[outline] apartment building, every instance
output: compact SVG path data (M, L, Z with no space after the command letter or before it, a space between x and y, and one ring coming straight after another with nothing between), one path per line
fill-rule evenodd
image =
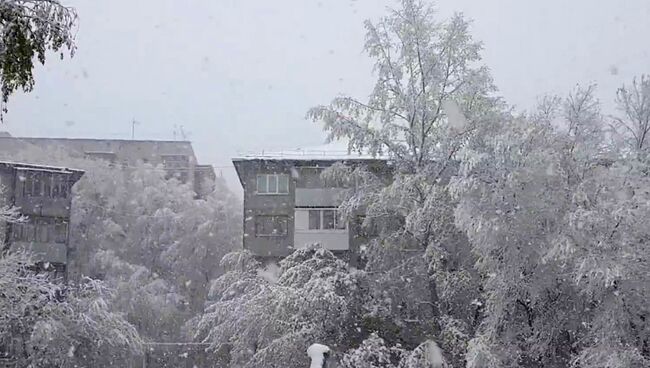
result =
M244 191L244 232L243 247L259 257L281 258L289 254L294 250L316 244L348 258L354 264L360 245L366 241L367 237L362 230L358 221L347 221L339 213L338 208L347 189L325 182L321 176L322 171L337 162L352 166L361 165L379 174L389 175L389 169L386 160L365 155L349 154L345 151L337 151L318 149L301 149L299 150L247 155L232 160Z
M192 186L198 197L203 197L213 190L216 177L214 169L211 165L202 165L198 164L191 142L186 141L133 140L111 139L52 138L18 137L12 137L8 133L0 134L0 150L8 153L17 152L33 146L42 148L63 149L73 156L104 160L116 165L133 166L140 162L162 167L166 172L167 177L173 177Z
M0 222L0 228L3 250L15 251L22 250L32 251L35 265L42 270L51 271L54 278L66 280L69 251L69 227L72 198L71 194L72 186L83 176L83 171L66 168L0 161L0 206L18 207L21 215L25 217L25 222L11 224Z

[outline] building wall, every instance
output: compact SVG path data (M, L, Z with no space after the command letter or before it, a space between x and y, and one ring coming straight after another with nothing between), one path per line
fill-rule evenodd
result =
M4 168L0 167L0 207L9 206L13 204L14 180L14 173L13 169ZM8 224L0 220L0 248L1 250L8 240L10 235L10 229Z
M155 166L162 165L168 173L168 177L177 177L181 182L191 184L200 199L204 197L212 190L211 181L204 178L214 179L214 169L209 165L197 165L197 160L190 141L121 140L117 139L86 139L11 137L0 137L0 150L9 153L16 153L30 147L49 148L63 150L72 156L98 159L108 161L118 165L134 166L139 162L147 163Z
M27 217L27 222L18 224L4 224L4 245L12 251L25 250L31 251L34 262L51 263L56 271L64 276L69 255L69 229L72 195L72 186L81 176L83 172L64 170L35 165L0 163L0 179L5 189L4 197L6 205L18 207L21 214ZM46 180L48 184L44 186L40 180L41 194L47 190L47 194L31 195L25 186L32 182L29 175L38 175L42 180ZM65 195L61 190L65 190Z
M283 257L293 252L294 218L295 184L294 180L289 180L289 194L257 195L257 174L282 174L291 176L291 166L281 162L250 161L237 166L244 189L244 222L243 227L244 233L243 244L244 248L259 256ZM257 236L256 231L256 216L287 216L287 229L286 234L279 236Z
M114 154L117 163L127 162L133 164L139 160L156 165L162 163L162 156L167 155L183 155L195 158L195 156L190 142L184 141L163 141L141 140L97 139L36 138L25 137L0 138L0 144L3 145L9 141L13 141L15 146L14 150L24 147L30 144L38 147L45 148L63 149L75 154L82 156L89 154L90 156L94 155L99 158L106 158L109 153Z
M346 189L331 187L331 183L324 183L321 177L322 170L332 165L335 161L250 160L233 160L244 189L244 233L243 246L254 254L262 256L284 257L294 250L317 242L334 252L342 252L355 264L360 245L368 241L357 221L350 221L345 229L309 230L307 213L309 209L335 209L340 203ZM289 176L289 194L261 195L257 193L257 174L283 174ZM269 237L256 235L256 216L273 215L287 216L289 221L286 235ZM368 162L352 164L374 165L378 171L386 168L385 162Z

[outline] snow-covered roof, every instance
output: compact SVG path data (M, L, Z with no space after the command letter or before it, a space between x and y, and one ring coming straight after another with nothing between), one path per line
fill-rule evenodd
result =
M53 169L47 168L27 167L16 167L16 170L21 171L30 171L47 172L51 173L68 174L73 174L73 172L65 169Z
M17 168L15 169L19 170L40 171L58 173L68 174L79 173L85 172L82 170L56 166L35 164L29 163L22 163L18 162L6 161L0 161L0 165L2 165Z
M368 153L349 152L347 142L340 141L333 142L317 146L282 150L268 151L263 150L260 152L243 154L238 157L233 158L233 161L256 160L304 160L308 161L319 160L331 160L335 161L342 160L381 160L387 158L383 156L374 156Z

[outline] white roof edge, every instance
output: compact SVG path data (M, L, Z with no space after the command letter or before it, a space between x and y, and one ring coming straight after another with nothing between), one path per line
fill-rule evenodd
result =
M25 167L16 167L16 170L25 171L31 171L46 172L64 174L73 174L74 172L67 169L51 169L45 168Z
M256 160L273 160L314 161L318 160L327 161L354 160L388 160L388 155L372 155L368 153L361 153L353 151L349 151L347 143L343 141L334 141L321 146L275 151L264 151L254 153L241 154L231 160L235 161Z
M370 161L374 160L381 161L387 161L388 157L356 156L352 155L346 156L298 156L276 155L248 155L246 156L242 156L232 157L232 161L264 160L276 160L299 161L327 161L366 160Z
M86 170L63 167L30 163L17 162L0 160L0 164L4 164L16 166L16 169L21 170L46 171L62 173L86 172L84 171Z

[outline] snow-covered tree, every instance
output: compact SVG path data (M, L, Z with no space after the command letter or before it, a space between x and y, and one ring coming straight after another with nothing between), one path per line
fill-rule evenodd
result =
M641 295L649 295L647 265L648 229L640 220L648 209L647 195L650 185L638 162L625 156L616 156L610 148L598 102L593 96L593 87L576 89L558 107L559 128L535 117L548 116L548 105L532 117L504 121L463 149L460 174L453 179L451 187L459 201L456 211L456 222L467 234L478 257L477 268L484 279L485 315L478 333L470 342L467 355L468 367L495 367L506 366L545 367L587 366L604 367L646 366L648 362L648 339L647 308L640 300Z
M0 20L2 24L0 31L0 67L1 113L6 111L6 104L10 95L17 90L31 91L34 85L33 69L34 58L44 65L47 51L59 52L64 46L72 55L75 49L74 40L74 29L77 19L77 15L74 9L63 5L57 0L2 0L0 4Z
M407 352L399 346L390 347L386 346L385 340L379 337L377 333L372 333L369 337L362 342L360 346L346 353L343 357L341 365L346 368L396 368L401 360L407 356Z
M474 40L469 32L470 24L460 13L445 21L438 21L432 6L417 0L402 0L399 7L376 23L366 22L367 35L365 49L373 61L377 80L367 102L346 96L335 98L329 105L313 107L307 115L314 120L322 122L331 140L343 139L348 141L350 150L388 158L390 163L390 180L386 182L359 168L344 174L357 180L341 208L350 215L358 211L365 213L364 226L374 222L382 228L381 237L368 245L366 270L372 274L382 295L377 296L378 300L389 300L388 308L384 310L384 321L396 321L401 333L400 338L409 341L412 349L423 340L435 334L440 337L441 328L454 326L453 331L444 332L450 341L461 345L450 350L462 351L467 341L462 341L476 325L478 304L470 303L479 296L477 278L472 269L473 259L466 236L454 226L454 202L447 189L447 182L457 169L457 155L473 136L506 114L488 70L481 62L481 43ZM448 322L443 327L439 323L443 315ZM331 171L340 170L336 165Z
M8 204L8 199L6 188L2 185L0 185L0 248L4 248L6 245L6 241L5 237L7 233L7 227L9 224L23 222L26 218L20 213L19 208Z
M21 253L9 253L0 258L0 285L2 292L0 299L0 341L8 356L17 362L18 366L33 367L50 366L67 367L113 365L123 365L132 355L142 351L142 342L135 328L119 314L112 311L109 306L110 292L101 282L89 279L80 285L68 286L54 284L43 274L37 274L28 267L33 263L28 255Z
M628 138L630 147L635 150L642 151L646 150L650 145L650 76L646 75L641 75L640 79L634 78L631 84L622 86L617 92L616 97L616 103L619 111L622 116L615 118L616 127Z
M234 253L223 258L224 267L230 265L233 269L216 280L212 286L211 296L214 301L208 307L202 317L192 323L197 326L195 338L210 344L210 350L215 354L216 364L237 367L293 367L300 368L310 365L304 352L313 342L318 341L338 350L348 350L360 334L361 327L358 322L361 318L368 290L364 272L349 270L346 264L328 251L321 249L303 249L295 252L280 263L282 272L276 283L266 280L259 272L262 266L246 253Z
M122 312L128 321L136 326L143 339L168 342L182 341L185 337L181 328L186 321L203 310L210 282L223 272L219 265L220 257L240 244L241 225L239 201L223 186L206 198L197 200L190 186L181 184L174 179L167 180L162 168L141 164L125 168L99 160L90 160L63 150L33 147L14 155L12 159L35 163L45 163L84 169L85 174L72 190L71 236L69 269L73 282L88 277L104 280L114 290L109 303L110 310Z

